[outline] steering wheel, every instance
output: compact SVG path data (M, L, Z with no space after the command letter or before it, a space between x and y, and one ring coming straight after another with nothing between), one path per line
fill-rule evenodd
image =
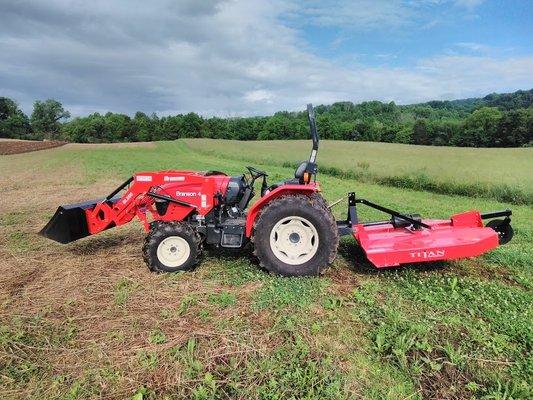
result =
M251 166L247 166L246 168L247 168L251 175L253 179L256 179L262 176L267 177L268 175L266 172L259 170Z

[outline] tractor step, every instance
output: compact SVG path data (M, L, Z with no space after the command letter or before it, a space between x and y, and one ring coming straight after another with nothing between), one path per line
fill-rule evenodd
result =
M499 246L498 232L489 227L483 227L480 214L476 210L452 216L450 220L421 220L429 227L394 227L392 223L374 224L365 225L361 224L353 226L354 236L364 250L368 260L378 268L396 266L400 264L455 259L478 256Z

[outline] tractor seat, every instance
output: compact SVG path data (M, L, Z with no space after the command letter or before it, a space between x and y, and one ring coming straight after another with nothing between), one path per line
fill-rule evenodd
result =
M305 161L301 163L300 164L297 168L294 175L296 181L297 179L298 181L298 183L305 183L303 182L304 176L304 174L308 168L309 162L310 161Z
M290 179L276 183L272 185L268 188L269 192L281 186L289 184L303 184L304 182L304 173L306 172L309 162L305 161L301 163L300 164L297 168L294 175L295 177L292 179Z

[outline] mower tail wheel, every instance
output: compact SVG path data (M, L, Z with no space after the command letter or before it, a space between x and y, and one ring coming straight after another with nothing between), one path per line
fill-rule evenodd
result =
M485 226L491 228L498 233L499 245L503 245L509 242L512 238L514 234L514 231L511 225L509 220L496 219L489 221Z
M155 222L151 224L151 229L145 239L143 249L143 257L150 270L158 272L173 272L189 270L193 268L198 262L200 257L202 248L200 235L187 223L179 222Z
M338 231L335 220L322 197L318 195L309 196L303 195L286 195L271 201L261 212L254 225L254 233L252 238L254 246L254 253L259 260L261 266L274 274L286 276L315 276L321 274L336 257L339 238Z

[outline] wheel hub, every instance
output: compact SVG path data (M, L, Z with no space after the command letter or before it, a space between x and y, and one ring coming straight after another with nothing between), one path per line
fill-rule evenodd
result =
M300 237L298 233L294 232L293 232L289 235L289 239L291 243L298 243L300 241Z
M317 253L319 242L319 237L316 229L307 219L297 216L289 216L278 221L271 231L270 242L271 249L276 257L284 263L292 265L300 265L310 260Z
M190 247L187 241L181 237L177 236L169 236L161 241L158 246L157 251L157 257L161 263L168 267L178 267L184 264L188 259L190 255Z

